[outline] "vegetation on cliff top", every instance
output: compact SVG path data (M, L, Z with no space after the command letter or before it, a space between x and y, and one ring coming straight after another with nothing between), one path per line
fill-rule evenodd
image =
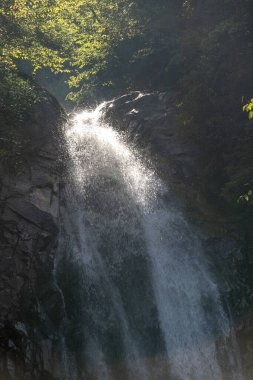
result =
M40 69L49 68L54 74L66 73L70 87L77 88L86 80L95 75L104 66L113 46L117 45L122 39L129 38L134 34L136 21L131 17L131 6L122 0L53 0L34 0L30 1L22 0L4 0L0 6L0 29L1 67L17 70L21 61L29 62L31 66L31 72L34 76Z

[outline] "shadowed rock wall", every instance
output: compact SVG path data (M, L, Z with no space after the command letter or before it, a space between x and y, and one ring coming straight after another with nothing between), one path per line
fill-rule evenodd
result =
M62 332L65 315L64 297L55 280L54 266L59 236L59 209L61 182L59 159L60 126L63 122L62 111L54 99L49 96L42 104L36 106L30 118L22 124L23 134L29 142L21 154L1 159L0 166L0 380L40 380L62 379ZM107 104L106 118L110 119L115 127L131 135L135 142L151 160L159 174L179 197L185 201L186 211L194 224L209 231L209 238L204 242L210 257L216 264L214 269L220 272L222 292L234 310L239 342L244 361L251 380L253 355L252 344L253 329L252 314L248 301L253 293L245 276L247 263L245 253L242 249L243 240L235 223L231 223L221 210L218 211L206 201L205 190L202 186L201 173L203 169L203 152L200 146L190 141L180 133L180 128L177 122L177 108L174 94L163 93L141 94L136 92L121 97Z
M212 188L217 186L215 173L213 173L213 183L205 183L204 178L208 162L214 160L215 146L209 152L204 148L209 144L206 140L202 147L200 141L195 142L187 136L179 121L178 114L177 97L175 93L156 92L143 94L139 92L132 92L107 103L106 107L105 118L111 122L114 127L126 133L138 147L142 147L143 155L151 158L156 170L172 190L174 194L178 194L179 205L184 205L184 211L190 220L202 230L206 231L207 238L203 243L214 269L219 274L221 291L234 319L238 342L242 356L243 364L246 369L246 378L250 380L253 378L253 352L252 348L253 336L253 315L252 296L253 292L252 279L251 248L249 240L242 227L245 223L242 215L236 212L236 207L231 207L231 212L225 203L212 196ZM225 171L224 162L220 161L214 169L216 172Z
M0 380L18 380L51 379L49 372L57 372L57 361L53 347L57 339L57 330L60 326L63 310L63 301L61 293L54 280L54 260L58 242L59 192L58 156L59 152L59 131L58 127L62 122L62 111L55 100L48 95L43 103L34 107L32 115L20 126L26 141L23 152L11 157L3 158L0 164L0 314Z

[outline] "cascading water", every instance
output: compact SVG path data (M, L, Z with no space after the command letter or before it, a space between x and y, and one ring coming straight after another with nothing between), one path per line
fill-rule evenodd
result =
M73 370L65 371L65 379L128 380L238 380L243 379L229 319L224 310L217 285L208 268L197 232L187 223L181 211L169 203L167 191L153 171L147 167L127 138L102 121L103 104L94 111L86 111L75 115L65 130L69 178L65 193L65 203L62 214L63 238L66 253L59 263L59 283L65 296L67 317L65 339L69 354L69 361L78 368L75 375Z

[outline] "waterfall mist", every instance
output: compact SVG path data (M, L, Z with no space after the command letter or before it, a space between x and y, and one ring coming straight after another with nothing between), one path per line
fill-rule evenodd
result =
M182 210L167 200L171 197L166 188L126 136L116 131L103 120L103 104L94 110L82 112L74 115L64 131L68 173L68 180L65 189L62 211L62 242L57 264L58 281L65 298L66 308L64 361L68 368L63 375L65 379L128 380L238 380L243 379L231 322L223 306L216 279L209 269L198 232L187 222Z

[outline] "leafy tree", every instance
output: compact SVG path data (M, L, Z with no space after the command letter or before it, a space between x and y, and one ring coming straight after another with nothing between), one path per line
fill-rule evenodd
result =
M0 32L1 37L0 48L1 65L15 70L19 61L29 61L33 68L33 73L48 66L54 73L69 73L69 83L71 87L78 88L83 81L96 74L99 69L104 66L113 46L123 39L135 33L135 20L131 16L131 6L122 0L32 0L28 2L24 0L3 0L0 6L0 17L1 21Z

